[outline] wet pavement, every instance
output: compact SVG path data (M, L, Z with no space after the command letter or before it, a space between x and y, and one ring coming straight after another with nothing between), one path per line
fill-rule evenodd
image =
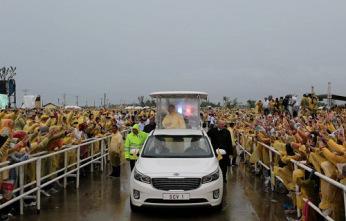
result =
M95 172L81 179L81 185L79 191L76 191L72 182L66 190L62 189L52 197L43 199L41 212L39 215L35 214L35 210L25 209L25 215L14 220L18 221L77 221L81 220L86 221L109 221L113 220L120 221L157 221L166 220L223 221L230 220L234 221L261 220L275 221L286 220L284 215L283 204L284 198L282 194L266 192L261 178L253 175L248 167L241 165L231 169L229 175L229 179L225 193L224 207L221 212L215 212L205 208L185 209L152 209L139 213L131 213L128 194L129 190L129 168L125 166L122 170L122 178L111 178L106 175L99 175Z

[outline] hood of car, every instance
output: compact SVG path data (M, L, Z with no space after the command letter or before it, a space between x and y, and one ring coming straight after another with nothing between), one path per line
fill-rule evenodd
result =
M137 163L136 166L137 171L151 177L201 177L209 174L217 170L218 166L218 161L214 158L140 158Z

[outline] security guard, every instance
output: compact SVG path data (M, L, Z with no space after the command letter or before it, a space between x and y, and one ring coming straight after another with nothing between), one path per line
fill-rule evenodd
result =
M127 135L125 142L125 157L130 163L131 171L132 171L135 165L137 158L138 160L138 155L144 143L148 136L148 134L142 131L140 131L139 126L140 125L136 124L132 127L132 131L131 133Z
M230 132L226 129L225 125L225 121L221 120L218 120L217 125L218 126L211 129L207 133L211 141L213 148L215 152L218 156L219 162L220 167L222 171L223 179L224 183L228 182L227 181L227 176L228 165L230 164L230 160L229 156L231 155L231 151L233 147L232 144L232 140Z

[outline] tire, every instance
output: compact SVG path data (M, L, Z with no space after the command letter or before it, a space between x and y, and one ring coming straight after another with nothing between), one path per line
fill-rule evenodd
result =
M132 200L130 200L130 208L132 212L137 213L141 211L141 208L137 206L135 206L132 202Z

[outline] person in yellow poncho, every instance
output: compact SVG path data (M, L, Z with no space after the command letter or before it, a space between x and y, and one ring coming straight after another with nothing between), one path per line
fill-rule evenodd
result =
M163 128L168 129L185 129L186 127L186 125L184 119L181 115L176 112L176 110L175 106L171 104L168 108L168 113L163 120L162 123Z
M263 111L263 104L261 100L260 99L257 103L256 101L255 111L257 114L261 114Z
M109 158L112 168L112 173L109 175L115 177L120 177L120 172L121 162L124 155L123 152L124 147L123 138L116 125L114 125L112 129L112 134L111 141L109 147Z
M301 99L301 107L303 111L304 109L304 111L308 109L309 104L309 100L306 94L305 93Z
M308 108L313 116L316 116L317 110L318 99L314 94L310 94L310 96L308 98Z
M228 125L230 126L227 128L231 135L232 145L233 146L231 156L232 154L232 165L235 166L237 165L236 161L237 157L236 140L236 136L235 138L234 131L235 124L236 123L232 122Z

